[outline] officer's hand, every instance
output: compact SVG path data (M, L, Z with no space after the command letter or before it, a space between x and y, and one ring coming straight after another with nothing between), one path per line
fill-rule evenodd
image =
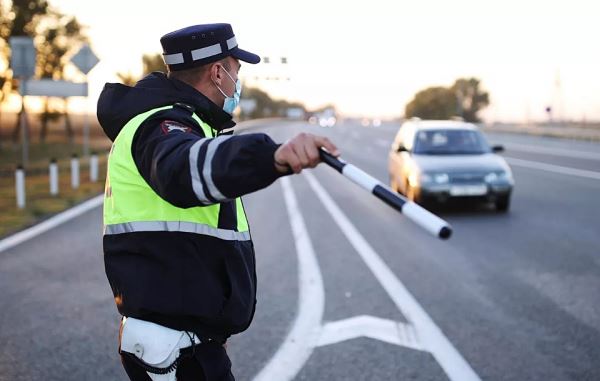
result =
M307 133L301 133L296 136L279 147L275 152L274 156L276 169L281 173L288 173L290 168L295 173L300 173L305 168L314 168L320 161L319 148L323 147L330 153L335 156L339 156L339 152L337 148L328 138Z

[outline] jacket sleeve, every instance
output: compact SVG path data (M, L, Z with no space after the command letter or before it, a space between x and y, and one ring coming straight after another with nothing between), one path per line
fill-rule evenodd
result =
M132 154L139 172L154 191L163 199L176 206L184 208L208 205L233 199L266 187L282 176L274 167L274 153L279 146L268 135L259 133L236 136L226 135L214 137L206 137L191 115L186 115L175 109L158 112L143 123L136 132L132 146Z

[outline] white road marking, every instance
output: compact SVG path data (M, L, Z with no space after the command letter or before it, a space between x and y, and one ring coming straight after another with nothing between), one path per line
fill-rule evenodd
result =
M299 210L297 200L289 179L284 177L281 181L286 205L295 241L299 271L299 303L297 316L289 333L276 353L255 378L256 381L292 380L308 359L317 343L325 304L324 286L315 253L302 216Z
M103 200L103 195L99 195L76 206L60 213L52 217L47 220L8 237L0 241L0 253L22 243L43 233L94 208L102 204Z
M542 170L550 172L569 175L592 179L600 180L600 172L579 169L538 162L520 159L509 157L504 157L509 164L528 168Z
M346 237L396 305L410 323L414 325L424 348L430 352L444 370L447 376L454 381L459 381L481 380L466 361L410 293L345 215L311 173L307 171L305 176L311 187Z
M343 341L361 337L366 337L396 345L402 346L417 350L424 350L419 340L415 329L412 325L386 319L366 315L362 315L325 324L322 328L318 346L323 346L338 343Z
M299 261L299 302L298 313L289 333L275 354L255 378L260 381L281 380L292 380L302 368L310 356L315 347L334 344L359 337L366 337L417 350L430 352L452 381L476 381L480 379L422 308L338 207L312 174L306 171L305 175L309 184L346 237L370 269L399 309L409 322L405 323L364 315L322 324L325 301L324 287L317 259L292 187L289 178L282 178L281 182Z
M558 148L542 147L534 145L523 144L507 142L503 144L507 150L513 150L524 152L530 152L541 153L556 156L576 158L589 159L596 160L600 160L600 153L595 152L583 151L578 151L571 149Z

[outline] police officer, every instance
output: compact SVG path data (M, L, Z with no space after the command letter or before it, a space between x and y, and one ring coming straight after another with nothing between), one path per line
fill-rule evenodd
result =
M323 147L338 156L337 148L324 137L301 134L280 145L264 134L227 135L221 132L234 126L232 114L239 102L241 87L239 77L240 61L256 64L261 60L256 54L240 49L230 24L193 25L161 37L168 73L152 72L133 87L112 83L106 83L98 102L97 116L106 134L113 142L108 164L104 209L104 248L105 268L118 310L123 317L119 348L123 365L131 380L233 380L225 345L227 338L248 328L255 312L256 282L254 250L241 196L266 187L285 174L316 166L319 162L318 148Z

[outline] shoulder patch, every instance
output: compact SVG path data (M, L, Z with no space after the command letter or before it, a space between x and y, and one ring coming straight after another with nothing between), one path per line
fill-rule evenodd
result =
M192 131L193 130L189 127L179 122L171 120L164 120L160 125L161 131L162 129L163 134L167 134L176 132L180 132L187 133Z

